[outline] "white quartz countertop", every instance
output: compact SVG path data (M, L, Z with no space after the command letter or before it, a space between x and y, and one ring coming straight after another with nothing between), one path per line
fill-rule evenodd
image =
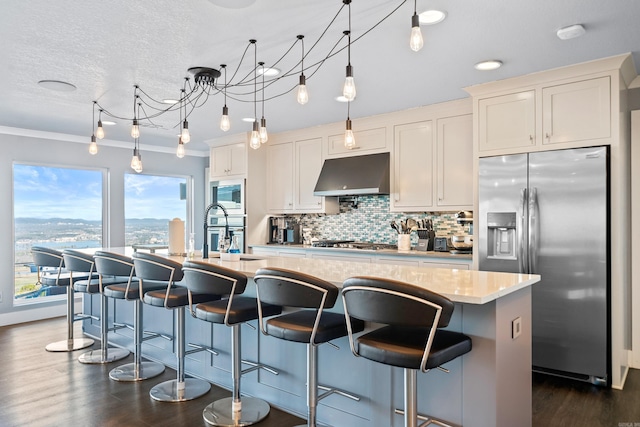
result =
M367 263L307 258L273 257L262 257L250 254L241 254L241 261L222 261L217 253L213 251L208 259L202 259L198 252L191 260L216 264L241 272L252 278L258 269L265 267L276 267L300 272L321 278L340 287L346 279L355 276L368 276L392 279L420 286L445 296L455 302L473 304L485 304L532 285L541 280L539 275L493 272L459 269L423 267L376 263ZM181 263L188 259L181 256L169 256L164 250L155 253ZM112 248L107 250L128 255L132 254L131 248Z
M316 247L308 245L296 244L267 244L263 245L249 245L250 248L256 248L272 250L295 249L299 250L323 252L342 252L346 253L367 255L368 254L410 257L435 258L453 260L465 260L470 261L472 258L472 253L467 253L453 254L448 251L444 252L430 251L420 251L414 250L406 251L399 251L391 249L360 249L332 247Z
M540 275L519 274L496 272L488 272L460 269L419 267L388 264L378 264L306 258L274 257L266 257L256 260L224 261L214 257L219 255L215 253L207 261L197 257L192 260L216 264L242 272L251 278L259 268L268 267L282 268L300 272L324 279L340 287L347 278L355 276L368 276L388 278L420 286L445 296L455 302L475 304L484 304L532 285L540 280ZM171 257L178 261L185 261L180 257ZM257 257L249 253L243 257Z

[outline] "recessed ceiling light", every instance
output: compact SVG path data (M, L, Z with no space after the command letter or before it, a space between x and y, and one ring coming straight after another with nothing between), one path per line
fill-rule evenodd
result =
M348 100L348 99L342 95L335 97L335 99L336 101L344 103L349 101Z
M245 122L253 123L253 122L257 120L254 118L242 118L242 121Z
M269 77L271 76L275 76L280 74L280 70L276 68L274 68L264 67L264 75ZM261 68L257 70L257 74L262 75L263 73L263 69Z
M486 60L488 61L484 61L474 64L474 68L481 71L488 71L497 69L501 67L503 63L501 61L497 60Z
M429 10L419 13L419 21L421 25L430 25L439 23L443 21L446 17L446 12L437 10Z
M50 90L62 92L71 92L76 90L76 86L72 84L63 81L53 80L42 80L37 83L43 87Z
M558 29L556 34L558 38L562 40L566 40L576 38L582 36L586 31L584 27L580 24L576 24Z
M163 104L167 104L172 105L179 103L179 100L171 99L163 99L162 102Z
M104 126L111 126L116 125L116 122L104 120L102 120L103 127Z

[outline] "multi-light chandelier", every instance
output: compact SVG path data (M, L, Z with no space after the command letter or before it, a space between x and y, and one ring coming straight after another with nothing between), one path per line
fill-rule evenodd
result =
M356 89L351 61L351 44L364 36L397 11L408 0L403 0L384 17L352 41L351 22L351 0L342 0L343 4L321 35L308 51L305 51L304 35L297 35L293 45L287 49L284 55L270 66L274 68L291 52L296 44L300 41L302 54L299 61L288 71L265 80L268 69L263 61L258 62L258 51L257 40L251 39L244 51L237 67L230 80L227 79L227 64L221 64L219 68L197 67L189 68L188 72L192 77L185 78L179 99L172 101L155 99L141 89L139 85L134 85L133 104L133 118L119 116L108 110L97 101L93 101L93 123L95 123L95 111L99 109L97 127L92 134L89 150L92 155L98 152L97 139L102 139L105 135L102 125L102 114L117 119L131 121L131 137L135 140L130 167L139 173L143 171L139 140L141 122L154 126L153 120L161 115L178 112L179 120L175 127L180 127L176 156L181 159L185 154L185 144L189 143L191 136L189 130L188 118L195 108L203 106L210 96L221 94L225 98L220 121L220 129L225 132L231 129L231 124L227 99L237 102L253 102L254 116L249 142L250 148L257 149L268 141L268 134L265 115L266 88L271 88L275 82L289 81L289 77L298 76L298 84L294 86L286 85L277 93L272 93L268 99L273 99L287 94L295 89L297 102L302 105L308 103L307 79L312 77L327 60L346 49L347 53L346 75L343 87L342 95L347 104L347 115L344 144L349 149L356 147L350 116L350 104L356 99ZM342 32L342 36L322 59L305 67L305 58L329 31L334 22L346 6L348 15L348 30ZM414 0L414 13L411 20L410 49L417 51L424 46L418 18L416 0ZM254 51L254 62L252 71L242 78L235 78L251 46ZM261 118L257 116L258 92L260 92ZM260 88L258 84L258 74L261 78ZM299 64L300 75L296 73ZM220 79L224 72L224 80Z

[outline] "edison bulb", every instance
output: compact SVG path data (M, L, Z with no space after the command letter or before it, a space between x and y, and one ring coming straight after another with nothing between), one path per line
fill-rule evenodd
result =
M179 158L183 158L185 155L185 151L184 144L181 142L180 141L177 147L176 154L176 156Z
M95 136L92 136L91 141L89 148L89 153L93 155L97 154L98 150L98 147L95 138Z
M344 83L343 90L343 95L348 101L352 101L355 99L356 95L356 89L354 80L353 76L347 76Z
M134 138L139 138L140 134L139 125L138 127L138 122L135 118L133 121L133 123L131 129L131 137Z
M268 139L268 133L266 125L266 119L262 117L259 132L259 136L261 144L267 143Z
M416 52L422 49L424 42L420 27L419 25L417 26L412 27L411 31L410 42L410 48L414 51Z
M309 99L307 90L306 85L306 78L303 73L300 76L299 85L297 91L297 102L302 105L306 104L307 103Z
M95 136L99 139L103 139L105 135L101 120L98 121L98 126L96 130L96 134Z
M229 130L230 128L230 122L228 114L228 109L225 105L223 108L223 113L221 117L220 124L220 129L225 132Z
M254 149L258 149L261 145L259 131L258 124L257 120L255 120L253 125L253 129L251 133L250 140L250 147Z
M188 127L188 122L185 120L183 124L183 127L181 132L181 136L180 136L183 143L185 144L190 142L190 135Z

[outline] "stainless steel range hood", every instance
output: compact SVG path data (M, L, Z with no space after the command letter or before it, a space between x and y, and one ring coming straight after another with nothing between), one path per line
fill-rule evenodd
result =
M390 174L389 169L390 157L388 152L376 154L330 159L325 160L314 191L314 196L344 196L389 194L390 189L389 178Z

